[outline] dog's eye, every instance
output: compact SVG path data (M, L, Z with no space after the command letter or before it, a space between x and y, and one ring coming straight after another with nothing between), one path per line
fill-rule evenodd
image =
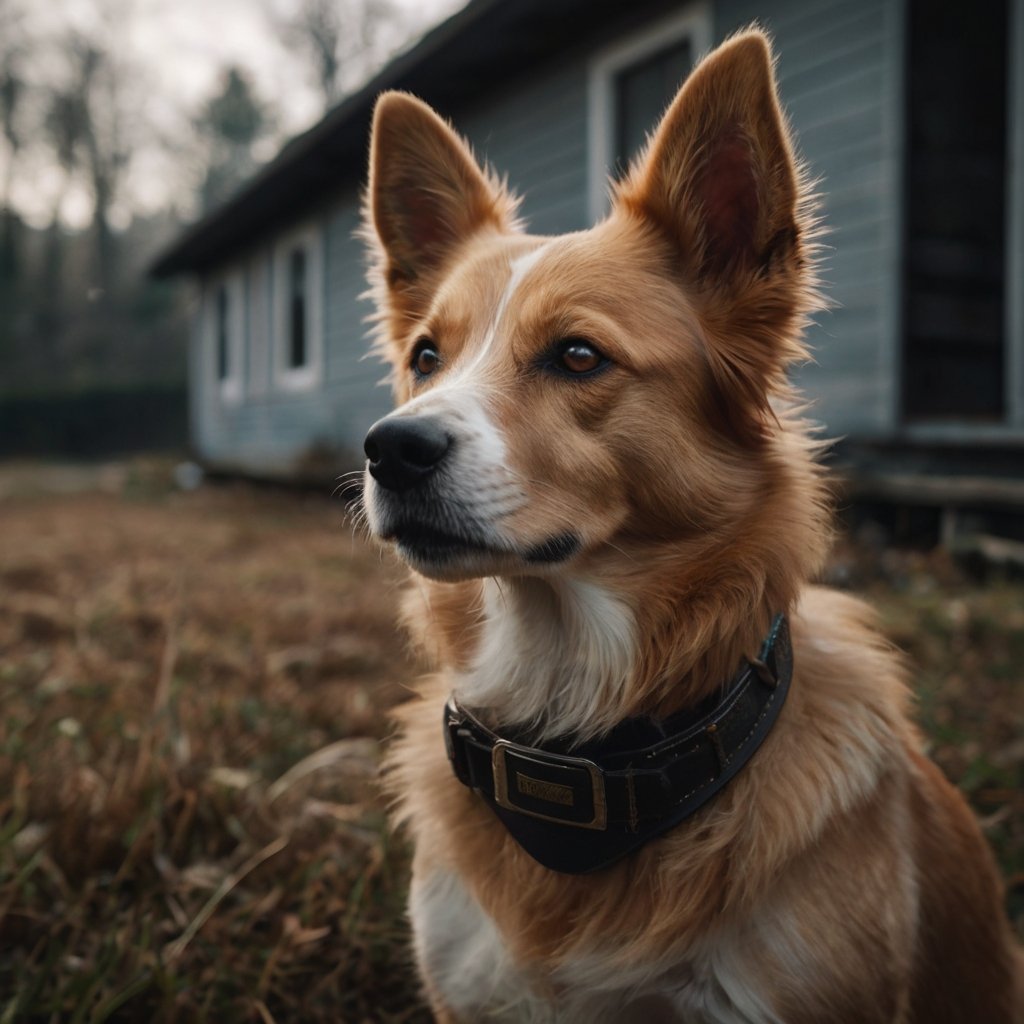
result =
M563 342L559 348L555 361L558 368L571 375L583 375L591 373L603 367L608 361L592 344L584 339L572 338Z
M411 363L411 367L418 378L425 378L431 375L438 367L440 363L440 357L432 341L423 337L417 344L413 352Z

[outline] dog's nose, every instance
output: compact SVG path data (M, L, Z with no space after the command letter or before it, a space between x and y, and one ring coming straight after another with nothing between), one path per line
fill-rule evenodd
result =
M413 487L437 468L450 448L452 439L437 420L428 417L390 416L380 420L371 427L365 439L364 449L369 462L369 471L376 481L388 490L403 491Z

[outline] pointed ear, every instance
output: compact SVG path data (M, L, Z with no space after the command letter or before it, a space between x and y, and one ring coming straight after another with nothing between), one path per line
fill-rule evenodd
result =
M664 117L640 162L617 190L617 203L650 219L669 231L680 247L687 276L699 284L718 286L741 283L730 279L771 269L779 260L796 255L798 181L790 144L777 98L769 45L764 33L754 29L734 37L708 56L687 80Z
M405 93L391 91L380 95L374 112L369 179L368 213L385 254L385 283L391 288L413 283L439 267L460 243L487 225L499 230L513 227L515 203L506 191L488 178L475 161L467 145L428 105Z
M748 439L762 438L770 427L769 392L783 385L786 364L805 354L799 337L805 315L820 302L803 234L809 224L801 182L777 96L771 51L766 36L757 29L738 34L709 55L690 75L663 118L646 151L616 192L616 208L650 223L674 242L682 277L696 299L707 334L707 353L717 409L731 431Z

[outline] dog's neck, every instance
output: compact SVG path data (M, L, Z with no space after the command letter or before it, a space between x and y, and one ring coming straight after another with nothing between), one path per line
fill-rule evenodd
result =
M605 583L581 578L550 580L519 578L484 582L484 614L479 646L469 668L459 675L455 694L465 705L483 710L495 727L525 727L537 741L570 734L586 739L607 731L629 716L645 713L666 715L699 701L729 681L745 657L756 653L773 614L766 598L763 611L751 608L740 614L724 612L710 621L695 601L671 613L657 597L645 608Z
M807 499L821 484L807 462L805 488L782 487L769 494L733 540L697 538L643 552L643 556L605 563L599 571L545 579L527 577L485 580L478 644L456 684L456 694L465 705L484 711L494 727L528 727L537 740L568 734L592 738L637 713L663 716L696 704L728 682L746 658L756 656L773 616L790 609L807 579L818 569L828 542L822 504Z
M484 621L479 645L471 667L462 674L456 687L457 696L467 705L486 710L495 723L533 726L539 738L569 733L595 733L614 724L608 710L621 708L636 667L638 649L635 616L629 605L600 584L578 579L552 581L533 578L489 579L484 584Z

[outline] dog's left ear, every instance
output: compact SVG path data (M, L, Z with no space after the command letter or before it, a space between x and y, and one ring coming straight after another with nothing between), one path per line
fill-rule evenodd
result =
M655 225L675 243L681 276L698 303L708 335L712 368L723 391L746 400L747 408L767 406L767 393L781 377L786 363L803 354L798 338L801 319L816 299L801 235L800 180L776 91L770 47L766 36L757 29L738 34L709 55L692 73L669 108L645 152L616 190L615 207Z

